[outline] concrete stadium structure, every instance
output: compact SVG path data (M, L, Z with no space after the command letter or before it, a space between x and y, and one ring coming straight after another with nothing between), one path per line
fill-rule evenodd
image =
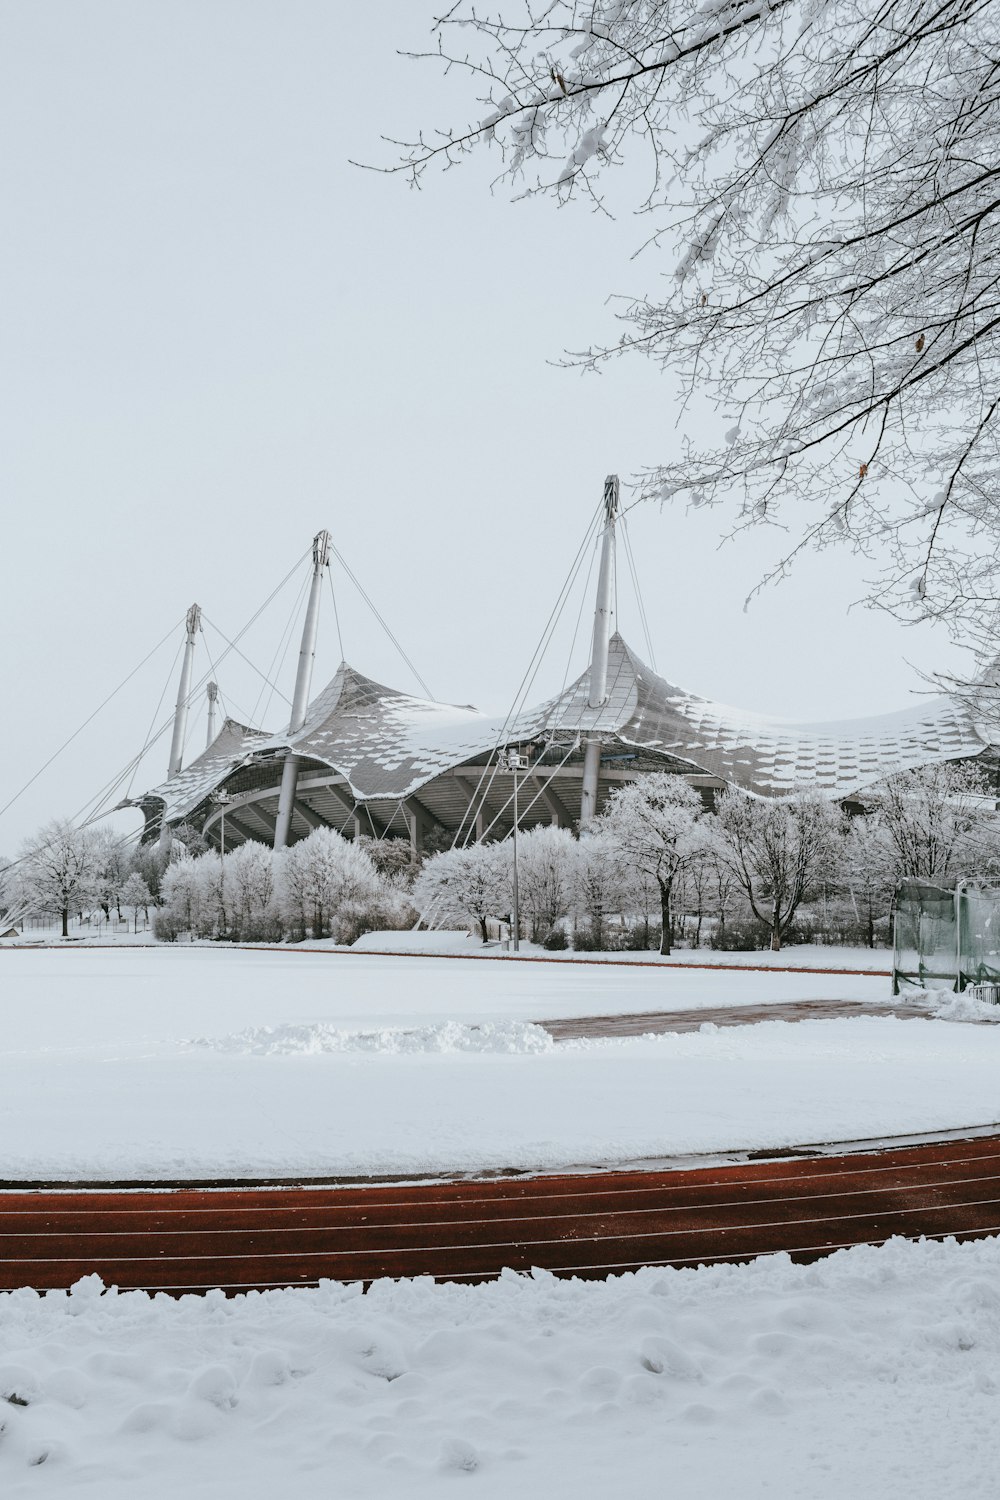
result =
M189 766L182 765L195 639L201 620L197 605L189 613L167 780L126 804L143 809L147 840L188 825L228 849L249 838L282 847L326 825L352 837L407 838L414 858L430 843L504 837L513 826L516 777L519 827L542 823L585 828L615 788L654 770L681 774L707 798L730 784L759 797L782 797L801 787L814 787L832 799L850 801L892 773L942 762L982 758L995 766L1000 739L963 697L943 695L895 713L836 723L792 723L728 707L681 690L653 672L611 627L611 603L618 502L618 481L613 475L605 484L601 556L590 665L562 694L504 719L419 698L375 682L345 662L317 696L310 698L321 583L328 564L329 535L322 531L314 541L311 582L289 725L273 735L228 719L214 732L214 684L209 685L210 744Z

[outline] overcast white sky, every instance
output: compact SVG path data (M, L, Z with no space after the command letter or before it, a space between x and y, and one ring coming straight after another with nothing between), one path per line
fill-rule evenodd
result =
M597 379L553 367L561 352L610 333L609 293L651 290L665 266L656 256L629 261L642 226L490 195L486 159L410 192L402 180L352 168L348 159L392 160L379 138L461 118L463 87L395 54L423 43L432 7L423 0L46 0L0 0L0 382L0 595L3 677L0 800L2 806L196 600L232 636L325 525L439 699L507 708L610 470L626 476L677 447L677 394L649 364L619 364ZM793 580L743 612L743 599L782 544L774 532L718 549L720 516L648 511L630 520L660 673L701 694L784 717L833 718L903 707L923 685L908 661L930 671L960 664L942 637L854 609L866 570L845 552L807 560ZM142 745L181 637L179 634L0 820L0 851L9 851L49 816L74 814ZM416 685L337 570L345 654L361 671L404 688ZM287 589L245 643L259 666L268 668L294 599ZM218 673L231 708L252 710L260 683L232 657ZM538 679L538 698L562 684L572 621ZM328 610L313 689L334 672L340 653ZM621 568L621 629L641 651L643 640ZM163 779L167 749L161 740L134 787ZM282 686L290 694L295 647L285 659ZM267 722L280 728L282 704L273 698ZM191 730L191 754L205 733L199 719ZM587 663L581 636L573 671Z

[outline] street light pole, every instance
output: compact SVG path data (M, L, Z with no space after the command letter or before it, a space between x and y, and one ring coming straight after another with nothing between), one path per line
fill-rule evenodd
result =
M527 758L508 748L502 754L501 764L512 772L513 780L513 863L512 886L513 911L512 916L512 947L514 952L519 952L519 935L520 923L519 900L518 851L518 829L519 819L518 796L518 771L526 769L528 764Z

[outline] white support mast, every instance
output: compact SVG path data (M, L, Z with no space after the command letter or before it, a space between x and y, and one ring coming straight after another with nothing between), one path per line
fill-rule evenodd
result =
M615 545L615 531L619 505L619 480L617 475L610 475L605 479L604 494L605 515L594 622L590 680L589 707L596 710L605 703L607 696L607 677L611 630ZM596 814L597 806L601 745L599 737L591 735L586 738L581 797L580 828L585 828Z
M188 610L186 618L186 636L181 674L176 704L168 770L169 777L181 770L188 712L196 637L201 625L201 607L194 603Z
M292 735L302 728L307 713L317 638L323 573L327 566L331 539L328 531L322 530L313 540L313 571L302 636L288 732ZM299 762L299 756L290 751L284 761L273 847L278 850L287 844L293 812Z
M216 705L218 697L218 684L211 680L207 685L206 691L207 697L207 729L206 748L211 746L216 736Z

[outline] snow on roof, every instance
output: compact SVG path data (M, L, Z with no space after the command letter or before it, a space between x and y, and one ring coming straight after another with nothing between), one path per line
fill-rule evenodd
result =
M139 805L156 800L164 804L164 820L171 823L182 821L203 799L224 782L230 773L245 762L266 737L264 732L241 724L227 717L217 736L202 754L163 783L144 795L121 805Z
M969 708L957 698L939 697L892 714L836 723L794 723L737 709L690 694L655 674L616 633L610 644L606 702L596 710L589 707L589 669L557 696L510 719L486 715L473 708L431 702L379 684L344 663L311 704L301 731L271 736L227 720L215 742L202 756L147 796L164 800L168 822L182 818L250 756L293 749L306 759L323 764L346 779L357 801L404 800L437 776L502 746L550 736L565 742L590 733L669 756L757 795L776 796L809 784L834 797L848 796L900 770L979 755L988 745Z

